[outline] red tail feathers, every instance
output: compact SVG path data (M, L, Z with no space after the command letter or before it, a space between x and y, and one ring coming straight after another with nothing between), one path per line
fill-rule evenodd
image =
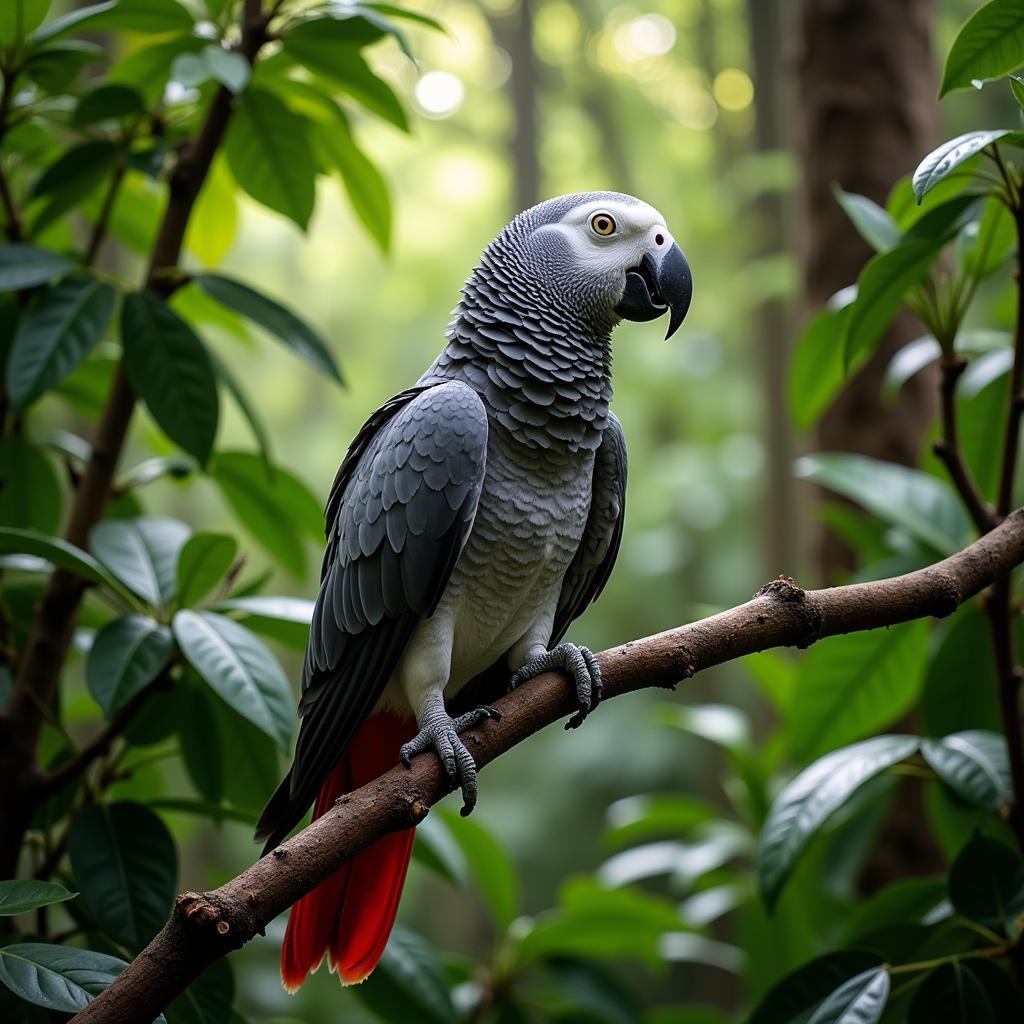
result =
M414 840L414 829L388 835L368 847L294 905L291 911L282 948L282 980L287 991L295 992L310 972L317 969L327 953L332 972L336 970L344 984L360 983L369 975L379 960L393 926ZM329 810L339 796L371 781L397 764L399 747L415 734L415 720L380 711L366 721L320 791L313 812L314 820Z

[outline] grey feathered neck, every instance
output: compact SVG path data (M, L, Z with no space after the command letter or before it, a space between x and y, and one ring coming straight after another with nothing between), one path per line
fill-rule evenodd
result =
M549 232L533 235L537 227L556 222L576 203L602 197L627 198L615 193L589 193L550 200L519 215L490 244L464 287L446 334L449 342L422 380L461 379L474 388L490 408L494 417L516 440L531 447L596 450L608 421L608 405L612 397L610 335L619 318L603 298L607 293L598 279L584 279L573 271L572 257L562 236Z

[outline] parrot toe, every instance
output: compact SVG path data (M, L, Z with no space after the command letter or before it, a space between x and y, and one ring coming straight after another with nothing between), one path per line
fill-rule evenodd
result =
M574 681L578 704L578 709L565 725L566 730L578 728L599 703L603 694L601 671L596 658L588 648L568 643L562 643L544 654L529 661L513 675L509 685L511 689L545 672L555 670L564 672Z
M433 749L438 755L450 783L461 788L463 800L462 815L467 816L476 805L478 793L476 765L472 755L459 737L459 733L486 720L502 718L501 711L483 705L453 720L445 711L442 698L438 697L424 708L420 721L421 729L415 737L400 748L399 757L405 767L410 769L412 756Z

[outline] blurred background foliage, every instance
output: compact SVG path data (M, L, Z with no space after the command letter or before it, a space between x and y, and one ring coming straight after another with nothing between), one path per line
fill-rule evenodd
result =
M898 571L921 555L894 561L884 525L794 486L792 458L817 446L808 434L818 412L772 385L805 318L796 195L800 174L792 143L801 100L789 64L792 31L777 0L482 0L418 0L410 6L442 23L444 32L403 20L415 62L390 38L367 50L367 59L409 110L409 131L346 102L353 134L382 175L391 211L372 172L354 195L322 178L306 231L232 188L230 154L218 157L188 235L186 269L216 268L285 302L316 327L341 367L344 387L310 370L192 285L172 300L246 390L266 425L272 457L309 491L250 500L233 498L223 461L204 477L189 463L132 489L133 511L178 518L206 532L242 529L243 581L262 578L265 593L314 597L320 543L309 501L321 506L350 437L380 402L412 382L435 355L459 287L485 244L520 207L557 193L606 188L634 193L661 209L695 270L695 301L682 333L666 345L656 327L624 323L615 336L615 405L630 445L629 508L620 562L600 602L573 628L571 639L600 650L746 600L766 579L783 572L811 585L823 574L814 539L823 515L858 547L856 571L873 562ZM236 1011L251 1022L450 1020L450 998L473 1021L547 1020L705 1024L743 1014L782 974L843 941L867 853L890 804L863 800L805 857L772 918L751 895L754 842L783 768L898 721L922 693L925 646L942 638L915 624L889 634L907 653L877 685L905 688L879 720L833 736L803 735L787 714L815 660L855 667L872 653L769 653L703 673L673 694L652 691L607 704L577 733L548 729L487 768L476 814L464 823L446 803L425 822L402 906L390 967L353 994L322 969L294 998L282 992L277 965L284 918L232 959ZM223 762L228 810L217 824L174 808L192 795L201 754L187 749L192 717L185 686L141 718L107 799L139 801L159 811L179 849L176 889L208 889L237 874L255 855L249 819L284 769L273 746L241 731ZM106 341L88 363L32 407L23 427L37 441L86 434L111 363ZM101 267L137 281L161 207L163 186L132 173L116 203ZM89 603L62 691L64 724L73 737L89 735L98 715L83 679L84 652L103 616ZM942 106L941 139L971 127L1018 122L1010 94L956 94ZM160 36L121 32L96 38L141 83ZM974 318L988 329L1012 326L1012 281L1005 273L983 288ZM140 409L123 467L178 452ZM270 640L290 680L298 678L302 629L248 620ZM252 427L235 403L223 402L217 451L254 451ZM940 0L931 16L937 54L976 5L968 0ZM984 650L979 617L967 610L944 637L971 634L956 650L969 673ZM83 235L81 222L57 215L33 240L58 249ZM418 935L438 951L437 987L402 994L412 965L435 957ZM941 814L946 853L962 844L969 813ZM168 100L188 106L191 69L178 65ZM768 31L769 66L755 69L756 31ZM762 316L770 306L779 329L765 358ZM32 590L14 575L7 601L30 600ZM758 118L779 122L778 138L758 136ZM47 461L75 465L74 452L49 450ZM852 573L831 565L833 581Z

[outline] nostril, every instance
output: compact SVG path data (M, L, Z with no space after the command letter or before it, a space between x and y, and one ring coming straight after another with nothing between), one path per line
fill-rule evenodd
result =
M658 232L655 237L655 242L657 246L663 245L665 240L664 235Z

